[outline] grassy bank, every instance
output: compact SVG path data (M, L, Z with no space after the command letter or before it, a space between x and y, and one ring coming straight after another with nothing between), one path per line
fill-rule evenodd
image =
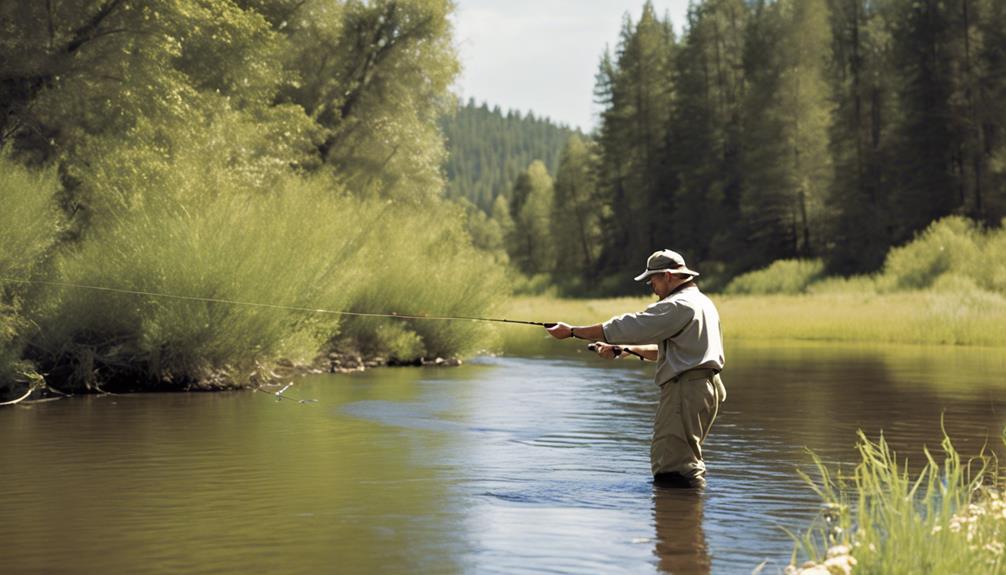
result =
M993 292L932 290L880 294L868 291L831 292L789 295L711 295L720 312L725 338L752 339L801 340L985 346L1006 347L1006 298ZM542 297L515 298L506 310L510 317L554 321L559 320L581 324L596 323L618 314L644 309L654 298L624 298L577 300ZM505 344L509 346L521 345L521 340L538 336L519 330L506 330Z
M721 293L711 294L720 311L725 338L777 339L1005 347L1006 337L1006 228L986 230L961 217L949 217L934 223L912 242L891 250L883 267L877 274L847 278L827 277L821 260L782 260L768 267L734 278ZM642 296L638 298L621 298L601 300L565 300L544 296L521 298L509 304L511 316L578 323L596 323L617 314L641 310L654 299ZM506 343L518 346L522 333L510 331Z
M786 573L865 573L888 574L917 573L983 573L992 575L1006 573L1006 557L1003 540L1006 535L1006 502L1003 491L1006 483L994 458L981 456L965 461L947 437L942 442L942 456L925 451L925 466L917 476L907 470L908 462L898 457L882 438L873 442L861 432L858 445L861 460L851 475L836 474L816 459L818 478L805 477L822 499L824 509L816 524L800 540L797 547L811 559L799 568L791 566ZM1006 429L1001 440L1006 442Z
M191 140L187 149L137 183L135 175L121 170L101 181L122 192L120 202L95 213L82 236L58 243L59 213L52 200L60 185L52 172L36 173L7 162L0 171L0 201L16 209L0 213L0 276L39 283L4 283L0 311L0 392L20 393L24 373L45 373L50 385L63 390L215 387L247 384L281 358L304 363L331 349L393 359L465 355L491 345L494 335L485 323L362 318L290 310L283 307L413 315L490 315L506 285L504 271L481 265L485 255L470 245L461 208L432 200L421 205L352 196L331 178L277 172L264 182L254 174L228 168L233 159L208 138ZM79 286L98 286L121 290L217 300L201 301L93 290ZM224 301L257 303L272 307L241 305Z

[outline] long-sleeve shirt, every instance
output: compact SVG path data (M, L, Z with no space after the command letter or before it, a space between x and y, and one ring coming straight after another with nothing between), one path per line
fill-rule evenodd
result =
M704 368L722 370L724 366L724 355L718 311L711 300L692 284L649 306L644 311L614 317L602 324L605 339L608 343L625 345L658 344L658 364L655 376L655 383L663 385L678 375L691 369Z

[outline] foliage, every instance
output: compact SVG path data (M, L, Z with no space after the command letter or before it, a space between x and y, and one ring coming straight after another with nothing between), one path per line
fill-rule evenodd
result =
M55 244L63 219L54 201L58 186L54 170L38 172L27 169L19 165L4 154L0 154L0 217L0 388L4 387L30 367L20 362L24 334L30 322L23 314L23 299L32 293L28 286L9 280L27 280L39 275L41 265Z
M168 184L184 186L145 189L143 205L119 217L115 224L94 233L58 261L59 278L70 283L224 301L183 300L71 288L53 289L40 313L36 355L49 371L77 386L92 387L104 382L144 386L197 384L222 371L238 382L249 372L282 356L307 362L337 333L365 350L408 357L464 353L485 344L483 326L426 322L403 324L402 320L344 321L337 315L309 312L314 309L430 315L479 315L493 302L500 274L477 266L481 255L468 245L460 212L447 219L437 206L419 210L351 197L333 190L325 177L306 181L290 175L270 192L228 188L213 180L217 172L197 164L175 165L175 178ZM201 193L212 183L217 194Z
M802 537L800 545L810 558L823 562L826 549L840 547L852 557L856 572L885 574L930 572L935 573L1006 573L1002 538L1006 525L1006 501L996 459L985 451L974 459L964 459L944 432L942 463L928 449L924 450L926 463L917 475L911 473L907 461L901 462L882 436L874 443L860 430L858 446L861 460L850 477L833 474L818 457L814 456L820 479L816 481L801 473L822 499L825 509L818 524ZM1002 439L1006 442L1006 429Z
M598 69L595 98L603 107L597 138L599 145L597 171L602 202L611 208L602 222L602 247L593 276L624 273L629 266L624 254L646 254L669 239L665 225L673 209L673 198L667 192L673 188L674 174L666 160L670 114L668 103L673 101L673 80L671 72L676 44L671 24L657 15L651 2L646 1L638 23L625 16L614 56L606 52Z
M536 117L533 113L523 114L516 110L503 111L498 106L490 108L485 102L478 104L470 98L466 103L458 105L454 113L446 115L440 122L446 141L448 155L444 166L447 179L446 196L452 199L466 199L486 213L491 213L494 202L499 196L508 196L520 172L535 160L542 161L550 173L555 174L559 165L560 151L574 132L566 126L555 124L547 118Z
M793 294L804 293L811 284L821 278L825 267L821 260L779 260L764 269L752 272L736 277L726 286L724 293L733 295L748 294Z
M554 195L553 181L542 162L534 161L527 169L519 175L512 191L509 204L509 212L512 216L514 224L507 242L511 259L520 271L530 274L552 272L555 264L555 251L552 239Z
M552 210L550 232L556 253L555 274L562 284L569 284L571 278L580 278L590 271L599 255L600 221L607 213L596 208L597 194L596 179L591 167L595 160L596 151L592 142L585 140L574 134L568 140L563 150L554 185L554 200Z
M445 157L444 143L437 122L451 107L448 89L460 68L453 48L449 14L454 4L449 0L319 0L293 3L286 13L273 16L273 28L280 29L286 38L285 63L298 80L284 85L280 92L280 101L296 103L325 131L317 149L320 160L332 168L332 175L344 186L358 195L387 197L420 202L439 195L444 184L440 170Z
M891 250L886 259L881 278L898 289L923 289L933 287L941 278L951 275L969 279L978 288L1006 295L1006 229L984 232L971 221L960 217L949 217L933 223L911 243Z
M574 294L625 292L627 283L607 280L628 274L654 249L674 248L699 269L716 269L719 282L781 260L821 258L829 274L877 273L889 249L910 241L933 222L956 215L994 229L1006 214L1006 35L1006 6L994 0L962 0L950 3L933 0L706 0L691 4L683 36L676 37L670 22L656 14L651 2L644 2L638 19L625 18L614 49L602 55L596 76L595 99L601 110L588 171L594 177L597 230L594 255L583 250L580 282L563 282L569 270L549 270ZM579 197L556 195L555 213L574 213ZM551 241L560 253L569 254L569 230L552 230ZM523 237L524 226L512 208L515 237ZM995 282L985 279L975 281L983 289ZM593 236L593 221L583 225Z
M316 309L483 315L508 287L498 266L485 263L499 258L503 233L498 224L440 200L444 146L437 122L453 104L447 90L458 70L448 15L454 6L449 0L252 0L185 0L154 4L125 0L4 4L0 16L0 140L18 164L45 164L62 181L60 204L73 221L53 271L56 280L120 289ZM30 337L30 355L46 366L53 378L86 388L110 381L130 386L194 384L227 372L234 383L244 383L251 370L281 356L309 360L330 339L378 353L452 355L485 346L485 327L449 322L344 322L334 315L294 312L280 308L53 287L32 304L16 333ZM24 196L9 213L42 226L49 220L23 213L34 205ZM23 224L17 239L32 243L34 228ZM487 252L473 249L470 232Z

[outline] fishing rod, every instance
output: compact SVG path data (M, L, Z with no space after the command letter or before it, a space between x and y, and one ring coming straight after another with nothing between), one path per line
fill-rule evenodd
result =
M188 296L147 291L126 289L75 283L44 280L27 280L14 278L0 277L0 282L27 284L37 284L61 287L83 289L113 293L165 298L178 300L239 305L277 309L359 317L374 317L421 320L466 321L476 321L531 325L552 328L557 322L542 322L501 318L489 318L470 316L439 316L390 313L357 312L295 306L195 296ZM614 346L613 351L616 358L625 352L645 360L641 354L625 347ZM591 351L597 351L597 344L591 343L586 347Z
M621 353L627 353L633 355L637 357L641 360L645 360L645 357L639 353L632 350L626 347L615 345L613 349L614 356L617 357L621 355ZM587 345L587 349L591 351L596 352L598 348L597 343L591 343Z
M12 278L0 277L0 282L28 284L37 284L61 287L93 290L113 293L165 298L178 300L239 305L315 313L361 317L372 317L425 320L463 321L461 320L506 323L541 326L548 329L558 324L554 322L541 322L500 318L488 318L469 316L446 316L414 315L394 313L378 313L345 311L255 302L196 296L188 296L146 291L45 280L28 280Z

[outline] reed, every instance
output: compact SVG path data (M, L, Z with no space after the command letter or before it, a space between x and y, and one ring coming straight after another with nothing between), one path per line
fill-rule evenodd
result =
M171 184L182 187L144 189L132 204L59 255L55 275L58 281L147 292L328 310L441 315L482 315L506 292L502 273L480 264L480 253L471 248L463 230L463 214L445 206L403 206L356 198L337 189L326 177L309 180L293 175L278 179L269 190L240 190L196 166L178 165ZM131 387L245 384L251 374L280 358L308 362L332 341L368 352L409 357L428 354L453 355L486 346L490 332L483 326L395 320L345 320L342 316L284 309L111 293L68 287L51 287L36 312L39 329L33 333L33 353L57 381L84 389L110 383Z
M34 171L23 167L9 158L6 154L0 153L0 278L30 278L36 276L50 252L61 229L63 219L54 201L54 195L59 188L55 170ZM0 283L0 388L8 387L15 379L23 379L31 370L31 366L21 361L21 354L24 343L23 336L31 323L24 313L24 300L32 291L24 284Z
M926 448L924 465L918 474L911 473L907 460L900 460L883 438L873 442L860 430L858 446L860 461L850 477L833 473L814 455L818 479L800 473L823 500L823 511L814 525L799 540L793 558L801 551L811 560L800 569L809 569L822 565L831 572L853 572L885 574L920 573L983 573L992 575L1006 573L1003 538L1006 533L1006 501L1003 494L1004 483L995 458L984 451L974 458L964 459L944 432L941 460ZM786 572L801 572L793 566ZM1005 429L1001 440L1006 443Z

